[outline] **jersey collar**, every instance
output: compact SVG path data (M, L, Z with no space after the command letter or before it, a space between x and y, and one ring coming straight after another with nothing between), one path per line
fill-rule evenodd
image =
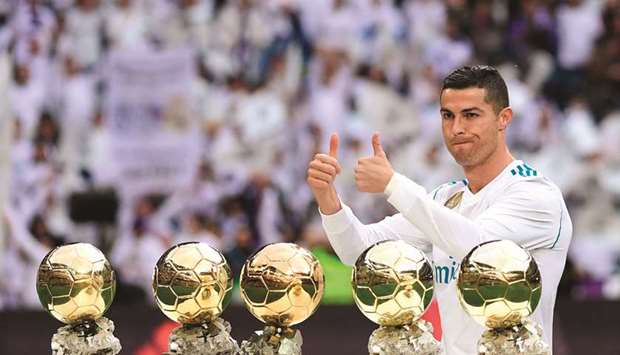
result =
M473 201L479 201L485 195L490 191L494 189L502 179L510 176L510 170L515 168L515 167L524 163L520 160L514 160L508 165L492 180L479 191L475 194L471 192L468 182L464 187L464 200Z

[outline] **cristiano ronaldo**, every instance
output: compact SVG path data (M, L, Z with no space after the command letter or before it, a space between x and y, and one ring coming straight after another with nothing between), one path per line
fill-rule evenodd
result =
M542 277L542 293L540 303L531 318L543 327L543 340L552 347L553 313L557 289L564 267L572 233L572 224L562 195L558 188L538 171L512 156L506 144L505 134L513 116L509 101L506 84L496 69L488 66L458 68L444 79L440 94L442 133L446 147L463 170L465 178L441 185L429 193L422 186L394 171L381 145L378 133L372 136L373 155L359 160L355 170L355 179L358 191L384 194L388 201L399 213L373 224L363 224L339 198L334 186L335 179L341 169L337 159L338 135L331 135L329 154L317 154L308 166L307 181L319 206L324 228L331 244L343 263L352 264L367 247L381 240L396 239L407 241L431 256L435 270L435 295L439 305L445 352L451 355L476 354L476 344L484 329L461 308L457 301L456 274L460 261L475 246L486 241L504 239L512 240L530 252L537 262Z

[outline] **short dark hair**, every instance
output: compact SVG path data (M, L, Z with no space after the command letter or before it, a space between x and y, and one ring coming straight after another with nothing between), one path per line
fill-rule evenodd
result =
M509 106L509 99L507 87L505 82L497 70L493 67L485 65L479 65L475 66L465 66L453 71L444 79L440 95L447 89L465 89L474 87L486 89L485 101L493 106L497 114L503 109Z

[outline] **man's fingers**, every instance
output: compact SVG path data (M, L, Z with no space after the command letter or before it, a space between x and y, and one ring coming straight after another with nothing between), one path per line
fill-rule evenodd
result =
M334 158L338 157L337 156L337 153L339 141L339 138L337 133L333 133L330 138L329 155L330 156Z
M315 156L315 160L319 160L324 163L333 166L336 170L336 174L340 173L342 169L338 161L334 157L324 154L318 154L316 155Z
M314 156L315 160L320 160L323 162L328 163L333 165L338 164L338 160L335 158L331 156L326 154L319 153Z
M372 144L375 157L376 156L381 156L385 157L386 155L381 145L379 132L375 132L372 137Z
M331 175L336 175L338 171L337 172L337 168L330 164L324 163L323 162L314 160L309 164L310 170L317 170L325 173Z
M333 182L334 178L333 175L328 174L314 169L309 169L308 174L308 176L329 183Z

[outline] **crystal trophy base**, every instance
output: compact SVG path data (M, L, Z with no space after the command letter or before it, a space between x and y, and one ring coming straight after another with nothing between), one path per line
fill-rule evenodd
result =
M261 331L256 331L249 339L242 342L239 354L246 355L301 355L301 349L303 341L300 331L291 328L271 326L267 326Z
M121 350L120 341L113 335L114 327L114 323L105 317L101 317L95 321L88 321L74 325L69 325L59 328L57 332L52 336L51 349L53 355L117 355Z
M538 325L530 321L523 322L523 324L508 328L492 329L487 329L482 335L478 343L478 355L484 355L551 355L549 347L542 339L542 328Z
M441 344L433 336L433 326L428 322L423 320L419 320L411 325L399 326L382 326L374 331L369 338L368 349L370 355L402 355L407 354L430 355L442 354Z
M183 325L174 329L169 337L169 352L163 354L165 355L179 354L183 355L198 354L207 354L230 355L237 354L239 348L237 342L230 336L231 327L230 323L221 318L216 318L213 322L197 325Z

